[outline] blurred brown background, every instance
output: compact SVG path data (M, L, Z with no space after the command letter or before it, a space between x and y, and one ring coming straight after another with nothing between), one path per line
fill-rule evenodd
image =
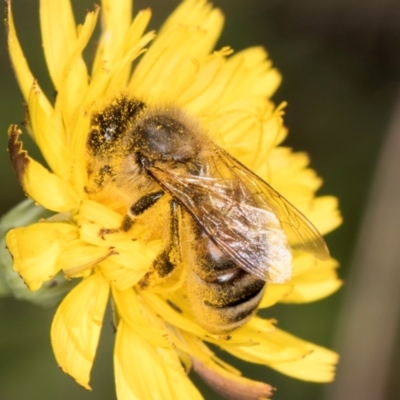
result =
M398 330L399 246L391 243L399 242L399 192L396 173L400 174L400 153L396 151L400 129L399 113L400 43L400 0L215 0L214 4L222 9L226 17L226 26L218 46L229 45L237 51L256 44L266 47L274 63L283 75L283 84L274 98L276 102L289 101L285 121L290 133L285 145L310 153L312 165L324 179L325 183L319 194L333 194L339 197L344 220L341 228L326 237L333 256L341 262L340 275L347 283L340 292L326 299L309 305L276 307L268 311L268 316L277 318L281 327L303 338L328 347L345 350L337 382L331 385L321 385L294 380L264 368L235 363L247 375L279 387L274 399L284 400L400 399L400 351ZM56 367L49 340L49 329L54 310L43 310L26 303L4 297L0 302L0 398L5 400L68 399L87 399L106 400L115 398L112 370L112 328L105 323L92 381L93 392L89 393L75 384ZM0 143L1 181L0 215L25 198L11 169L6 151L6 134L9 124L23 121L23 102L8 59L3 31L0 32ZM49 95L52 91L41 50L38 20L38 0L13 0L14 13L21 42L34 74ZM136 0L135 11L150 6L154 14L151 28L157 29L179 0ZM74 4L78 21L82 23L86 9L92 9L93 0L75 0ZM218 399L207 388L201 387L206 399ZM376 258L378 262L368 265L368 261ZM385 355L378 360L374 354ZM383 279L393 284L389 288ZM360 337L359 345L353 340ZM386 230L392 221L391 231ZM380 254L391 256L388 260Z

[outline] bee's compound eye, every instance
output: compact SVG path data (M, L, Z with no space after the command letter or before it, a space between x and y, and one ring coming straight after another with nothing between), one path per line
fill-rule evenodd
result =
M141 151L144 155L159 159L180 161L181 160L186 160L195 156L197 149L197 142L194 136L186 125L172 116L165 114L157 114L140 120L135 127L135 132L140 137L139 144L140 142Z

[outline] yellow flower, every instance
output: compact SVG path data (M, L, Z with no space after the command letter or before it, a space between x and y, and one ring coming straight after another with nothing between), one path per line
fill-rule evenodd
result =
M253 399L271 397L272 386L241 377L238 371L218 358L204 342L210 343L243 360L267 366L293 377L316 382L332 381L337 357L333 352L295 337L278 329L273 321L254 316L243 326L227 334L212 334L198 324L182 293L184 271L178 276L146 288L141 284L165 245L162 233L166 204L147 220L139 219L132 229L118 230L131 203L122 194L91 191L88 169L87 137L94 127L93 118L112 104L119 104L127 98L143 99L152 107L177 107L195 118L212 140L270 184L293 204L324 234L336 228L341 222L335 197L314 197L322 182L308 166L308 156L279 146L287 134L282 122L283 105L276 108L269 99L280 83L280 76L261 47L253 47L233 55L229 47L212 52L223 25L223 15L204 0L185 0L167 20L158 34L145 32L152 12L147 8L131 19L131 0L103 0L101 6L88 13L83 24L76 25L69 0L40 0L40 18L44 52L51 79L57 95L53 104L45 95L29 69L17 37L11 11L11 0L7 0L7 27L9 51L19 84L29 111L28 132L40 148L49 167L43 166L28 156L19 139L20 132L14 124L9 130L9 152L19 179L28 197L54 213L53 217L8 232L6 242L14 261L14 268L33 292L61 271L70 279L80 280L58 307L51 328L51 340L57 363L82 386L89 389L90 373L96 352L105 309L110 296L115 307L116 341L114 356L115 379L118 399L198 399L202 397L186 374L190 367L217 391L234 398ZM319 261L308 254L293 251L293 277L284 284L269 283L259 308L269 307L278 302L299 303L314 301L333 293L340 285L335 270L336 260ZM92 67L88 69L82 54L94 30L100 11L102 15L102 31ZM182 271L191 267L185 263Z

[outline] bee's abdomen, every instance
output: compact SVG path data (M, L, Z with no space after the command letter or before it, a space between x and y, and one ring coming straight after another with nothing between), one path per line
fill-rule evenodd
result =
M188 279L188 295L191 306L194 312L194 317L201 326L211 333L220 334L229 332L243 325L255 312L261 300L266 283L262 280L246 272L237 266L220 252L216 258L209 253L198 259L198 264L190 273Z

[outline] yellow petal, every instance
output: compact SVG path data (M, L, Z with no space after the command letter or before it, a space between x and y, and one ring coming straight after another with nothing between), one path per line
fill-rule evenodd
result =
M164 36L162 41L154 42L146 52L133 72L128 88L140 98L144 98L148 101L156 101L159 103L169 102L171 98L175 98L188 84L191 80L196 67L192 60L193 55L189 54L193 50L198 42L201 42L205 32L198 30L191 32L191 29L185 26L179 26L174 30L169 32ZM182 48L177 48L170 43L179 43ZM179 74L175 73L179 69Z
M13 167L23 188L29 197L47 209L57 212L61 212L68 211L77 207L79 203L79 198L69 183L61 179L56 175L51 173L40 164L35 161L28 156L26 151L22 149L22 142L18 140L21 131L14 125L11 126L8 132L9 138L9 144L8 148Z
M175 306L173 305L178 303L177 301L173 302L168 302L164 300L157 295L153 293L146 291L141 292L141 296L148 305L154 312L162 317L166 321L172 325L178 327L178 328L192 333L197 336L205 338L210 334L200 327L189 318L184 314L182 313L181 304Z
M201 400L202 396L195 387L185 373L174 350L156 347L132 330L122 319L118 326L114 356L114 364L117 394L118 400L149 399L160 399L167 400L186 399Z
M155 32L150 32L144 35L143 34L150 20L152 10L148 9L140 12L133 21L126 36L126 40L123 47L121 47L120 52L116 56L114 61L115 67L113 69L112 78L108 88L108 90L118 90L125 89L127 84L131 68L131 63L141 54L145 52L144 48L149 42L153 40L155 36Z
M265 97L270 98L281 83L282 78L278 71L274 68L272 68L272 62L266 58L268 55L263 47L252 47L239 52L235 55L232 56L232 59L241 58L245 61L241 72L242 76L240 83L240 87L236 87L236 91L242 94L237 97L239 98L249 94L261 95Z
M203 1L190 1L183 2L170 17L162 28L159 34L148 51L143 57L135 69L128 87L138 95L161 103L177 97L191 82L197 69L194 59L200 59L208 54L214 46L222 28L223 18L219 10L211 8L210 4Z
M102 0L101 4L102 8L102 13L104 21L103 24L103 32L104 36L108 36L105 42L106 49L103 53L108 55L104 58L110 59L113 58L113 55L123 43L127 31L131 22L132 14L132 0Z
M269 181L270 179L267 160L271 151L281 139L283 127L281 106L275 109L273 104L262 97L251 97L230 105L211 118L212 121L211 132L218 132L217 142L236 158L265 180Z
M68 243L64 248L59 257L58 262L59 268L63 270L67 278L87 276L93 267L112 255L115 254L115 250L111 247L111 248L92 246L78 239Z
M248 342L254 344L245 346L231 345L229 341L220 342L219 345L226 351L248 362L267 365L274 363L291 361L301 359L312 351L310 344L295 337L283 331L276 328L271 329L271 324L261 318L253 317L247 324L231 334L232 338L237 340L240 336L244 342L247 338Z
M211 363L216 363L227 371L237 376L241 375L240 371L216 356L213 352L205 343L205 342L195 335L192 334L185 331L180 331L179 333L182 338L187 345L188 349L186 352L192 358L194 358L208 365ZM189 360L185 365L191 366L191 360ZM182 361L186 361L183 357Z
M89 110L93 103L104 96L109 89L112 94L115 89L121 89L118 84L119 80L115 75L120 70L129 67L128 63L133 61L144 52L143 47L147 45L154 37L154 32L150 32L139 39L136 44L130 48L124 53L122 53L123 59L115 59L104 65L96 71L96 73L93 77L83 103L84 110ZM113 88L112 85L118 86ZM114 83L110 83L111 79ZM136 92L135 95L140 96Z
M304 303L316 301L331 295L337 291L342 285L342 281L338 280L335 273L328 273L325 270L324 272L316 274L316 278L320 279L320 281L312 283L305 283L301 284L294 281L294 288L293 292L286 297L281 299L280 301L286 303Z
M130 268L139 272L148 271L158 253L163 249L164 245L162 240L155 240L145 243L139 240L131 240L129 236L124 232L114 233L103 235L100 233L105 226L87 223L83 223L80 228L80 235L82 240L93 245L107 248L111 247L115 249L115 253L112 258L114 262L116 262L125 267Z
M53 320L51 331L51 338L53 349L57 362L63 371L73 377L82 386L90 390L89 382L90 378L90 374L98 343L104 314L108 298L109 290L109 285L100 274L94 274L81 282L68 294L58 308Z
M119 290L113 283L112 287L115 304L119 317L136 333L144 339L150 342L156 347L160 347L168 349L178 349L187 354L191 351L182 335L183 331L178 331L167 324L165 320L148 305L141 296L143 292L135 290L131 287L125 290Z
M246 333L255 340L256 344L253 346L229 346L229 342L220 342L222 348L237 357L249 362L266 365L283 373L299 379L318 382L326 382L333 379L335 366L338 360L337 354L331 351L311 343L298 338L281 330L277 329L271 332L262 332L261 328L264 320L255 317L245 326L237 331L241 334Z
M310 255L303 253L302 254L294 258L294 270L293 279L291 280L292 290L284 297L282 297L281 301L287 303L302 303L315 301L328 296L333 293L341 287L342 281L338 279L336 269L338 266L337 260L331 259L325 261L321 261L314 258Z
M148 313L137 293L132 288L122 291L118 290L113 287L113 296L120 318L138 335L152 343L154 346L171 347L170 342L169 344L167 330L161 325L157 327L150 324L148 317Z
M80 227L81 240L93 245L103 247L112 247L115 251L115 255L112 256L113 263L117 263L121 266L132 270L135 274L131 276L132 280L136 276L149 270L157 254L163 249L164 245L163 240L159 239L145 242L139 239L143 228L139 226L135 227L129 232L117 231L119 232L102 234L103 230L117 229L121 227L123 217L119 214L113 211L101 204L91 200L87 200L82 203L77 220ZM112 271L110 277L114 275L119 273L115 270L116 266L112 264ZM136 227L139 231L139 235L132 240L132 235L136 235ZM102 267L105 271L110 264L103 263ZM105 275L109 276L107 271ZM119 282L123 285L125 283Z
M208 54L214 48L215 44L221 33L224 21L224 17L219 9L214 9L211 3L207 2L207 0L186 0L181 3L167 19L162 26L159 32L159 37L162 38L167 32L176 28L176 26L183 24L190 26L202 28L207 34L207 38L204 39L204 43L198 44L202 46L202 52L198 51L200 55Z
M279 147L271 151L269 159L270 171L270 177L269 182L275 189L289 200L294 205L312 222L321 234L325 234L331 231L340 225L342 221L338 207L338 202L336 198L332 196L315 197L315 191L323 184L321 180L312 169L306 168L309 163L309 157L304 153L293 153L287 148Z
M151 9L146 9L138 12L131 24L125 38L126 43L124 45L125 51L136 46L139 42L143 35L150 21L152 14Z
M270 307L280 301L284 299L292 292L293 288L292 282L284 284L274 284L268 283L262 299L259 305L259 309Z
M83 200L87 195L84 190L87 182L87 174L86 143L90 122L90 116L82 110L79 109L75 115L74 120L69 132L69 163L68 163L70 174L70 180L74 188Z
M131 20L132 12L132 1L128 0L119 0L115 1L109 0L102 0L101 4L102 14L102 33L96 53L96 57L93 66L92 76L94 76L104 67L109 67L110 63L125 44L126 36ZM130 70L127 67L123 73L122 79L126 84L128 74Z
M323 197L318 197L314 200L312 209L307 211L307 216L313 223L320 233L324 235L330 232L340 226L342 222L342 218L339 211L338 206L338 201L336 197L330 196L321 196Z
M123 217L121 215L99 203L89 200L85 200L80 208L79 213L76 217L77 223L79 224L81 233L81 239L90 244L103 247L114 247L120 249L138 249L138 244L133 242L128 234L119 230L122 224ZM116 231L108 234L103 232L109 231L116 230Z
M140 281L148 270L149 269L142 269L135 268L135 264L131 263L130 267L125 266L118 262L113 259L108 259L101 262L99 266L105 278L114 286L119 290L123 291L131 288Z
M92 79L83 103L84 110L89 111L93 104L105 95L107 91L112 93L117 90L126 89L127 78L131 68L131 62L135 60L144 50L143 48L154 38L154 32L150 32L142 36L151 16L150 10L145 10L136 16L125 35L124 40L119 45L114 48L114 33L108 30L104 31L100 42L100 46L96 54L93 70Z
M21 275L28 287L32 290L36 290L40 288L43 282L52 278L59 270L57 260L63 248L67 242L73 239L77 236L77 230L73 225L61 223L37 223L27 227L17 228L10 230L6 237L7 246L14 258L14 270Z
M29 95L28 104L30 121L35 137L35 139L43 155L53 172L61 178L66 179L69 173L67 156L66 139L63 131L60 131L49 114L48 115L43 105L46 101L44 95L39 89L36 81L34 81Z
M190 75L188 80L189 84L178 93L177 102L178 104L182 104L189 110L193 112L203 112L203 114L207 114L209 105L203 100L208 96L205 94L213 90L213 86L218 79L218 77L223 74L221 72L226 64L226 56L232 53L232 50L228 47L219 50L212 53L212 54L203 59L196 58L189 64L189 68L192 69L192 74Z
M309 157L304 153L293 153L290 149L279 147L272 150L269 157L270 175L269 183L281 194L285 197L302 212L307 215L310 210L314 206L313 202L316 190L321 186L322 181L312 169L306 168L309 163Z
M199 69L195 85L198 91L196 96L191 95L192 100L188 102L188 108L198 110L199 113L213 114L217 110L223 111L226 107L234 105L238 101L242 102L247 98L257 96L265 98L265 92L270 91L270 88L263 88L263 83L256 79L268 75L269 64L264 59L259 72L259 65L254 65L254 57L249 56L246 51L229 58L224 58L227 54L226 48L214 53L211 57L212 63L207 64ZM198 83L202 81L205 83L201 89ZM188 97L188 87L184 93L184 96ZM213 65L214 69L209 68Z
M74 45L76 41L76 27L70 0L40 0L40 16L42 40L47 65L49 70L50 76L56 89L59 90L62 80L62 74L67 60L72 51Z
M91 224L95 223L101 227L110 229L114 228L118 228L121 226L123 217L118 213L114 211L102 204L88 199L83 201L79 210L79 213L76 218L80 225L81 224L87 223Z
M78 37L68 53L63 66L59 90L56 101L56 109L61 110L66 126L73 126L75 119L75 114L80 111L78 107L82 104L83 99L86 94L88 85L88 74L86 66L82 58L82 53L92 35L96 25L99 12L99 7L95 5L95 10L87 13L84 23L80 28Z
M27 104L29 95L34 79L23 53L17 37L11 8L11 0L6 0L6 29L8 48L12 64L25 101ZM43 107L49 114L52 111L52 107L45 96L44 98Z
M310 344L312 351L302 359L290 362L275 363L268 365L272 368L282 373L295 378L313 382L320 382L320 383L333 381L335 373L335 368L338 361L338 355L332 351L316 345Z

